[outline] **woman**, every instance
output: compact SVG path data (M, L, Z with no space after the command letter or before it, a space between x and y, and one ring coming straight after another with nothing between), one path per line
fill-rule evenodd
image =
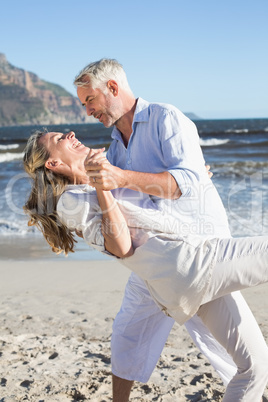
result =
M25 169L33 179L33 189L24 210L30 215L30 225L37 225L54 251L68 253L74 249L74 231L81 232L86 242L104 252L108 252L121 259L122 263L138 274L146 283L151 295L162 310L181 324L197 313L216 338L224 346L230 345L230 339L239 338L234 334L238 327L242 327L243 339L230 347L229 351L238 367L237 373L227 387L224 401L256 401L260 400L268 378L267 368L268 358L268 350L255 321L250 319L250 325L244 322L236 310L234 302L230 300L229 312L222 310L221 297L234 291L266 282L268 278L268 238L259 237L244 239L204 239L200 237L181 236L171 217L156 210L149 197L145 198L142 206L125 201L115 201L111 192L99 190L97 183L95 191L87 184L92 182L87 175L85 167L89 158L91 163L105 162L105 158L101 152L90 150L78 141L72 133L68 135L60 133L40 133L31 137L25 150L24 163Z

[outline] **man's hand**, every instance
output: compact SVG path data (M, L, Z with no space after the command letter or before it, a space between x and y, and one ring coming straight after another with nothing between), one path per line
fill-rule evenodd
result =
M100 153L103 153L105 151L105 147L101 148L95 149L90 149L90 151L92 152L92 156L93 155Z
M85 167L89 180L91 186L105 191L110 190L121 187L124 187L125 182L124 179L123 170L110 164L106 157L102 153L98 153L94 152L95 151L91 149L85 161Z
M214 173L210 172L210 165L207 165L205 166L209 177L210 178L214 175L212 174Z

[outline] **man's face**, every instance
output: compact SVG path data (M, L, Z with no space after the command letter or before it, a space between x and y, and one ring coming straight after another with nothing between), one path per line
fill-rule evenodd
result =
M77 94L82 104L86 109L87 115L93 116L97 119L106 127L110 127L115 124L117 120L121 117L122 113L120 111L117 94L115 96L115 92L111 86L107 86L107 93L104 94L99 88L93 89L89 83L86 87L77 87Z

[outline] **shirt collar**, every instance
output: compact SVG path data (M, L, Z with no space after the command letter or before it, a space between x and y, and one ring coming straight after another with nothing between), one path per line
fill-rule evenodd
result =
M149 119L149 109L148 111L149 102L146 101L141 98L138 98L137 103L134 114L133 123L136 122L147 122Z
M148 122L149 120L149 109L148 111L149 102L146 101L139 97L137 100L137 102L134 114L133 121L132 125L137 122ZM121 140L122 142L121 132L115 127L114 127L111 135L112 139Z

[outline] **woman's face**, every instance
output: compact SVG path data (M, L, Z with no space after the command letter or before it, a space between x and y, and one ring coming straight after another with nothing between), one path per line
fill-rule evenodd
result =
M84 166L84 162L88 154L90 149L77 140L73 131L69 131L71 132L65 134L57 132L50 132L46 133L40 138L39 143L43 145L49 152L50 156L45 165L49 169L53 170L57 173L61 174L73 179L77 176L85 171Z

